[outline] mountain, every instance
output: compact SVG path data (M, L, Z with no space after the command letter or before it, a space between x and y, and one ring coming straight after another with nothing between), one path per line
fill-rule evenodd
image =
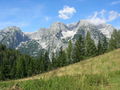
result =
M81 36L85 37L88 31L91 33L91 36L93 40L94 40L97 45L98 41L99 40L103 40L106 36L108 39L110 38L112 33L115 28L112 25L104 24L95 25L91 23L86 20L82 20L80 21L75 23L69 24L66 25L66 24L59 22L54 23L48 28L42 28L35 32L30 33L22 32L20 29L20 28L14 26L12 27L8 27L2 30L0 30L0 42L10 48L15 48L23 53L24 53L28 54L32 56L36 56L43 50L49 50L49 52L54 52L59 51L60 47L66 48L69 40L72 40L73 44L79 36L79 35L83 35Z
M0 30L0 43L4 44L5 45L10 48L15 48L22 42L28 41L29 39L29 37L28 37L22 32L20 28L13 26L12 27L8 27L4 29Z
M96 27L108 38L111 38L111 35L115 28L111 25L109 24L101 24Z

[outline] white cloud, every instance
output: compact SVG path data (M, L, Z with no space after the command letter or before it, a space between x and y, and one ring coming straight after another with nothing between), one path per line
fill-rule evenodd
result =
M72 14L76 13L76 9L74 7L64 6L65 7L61 10L59 10L58 14L59 12L59 18L65 19L69 19L74 15Z
M99 11L94 12L94 14L88 17L87 20L92 23L96 24L100 24L110 22L116 20L119 16L120 18L120 13L117 12L112 10L112 11L107 12L107 11L103 9L104 10L102 10L98 12Z
M110 4L112 5L115 5L120 4L120 0L116 0L118 1L114 1Z
M120 13L119 13L115 11L110 11L109 14L108 21L112 21L119 17L120 15Z

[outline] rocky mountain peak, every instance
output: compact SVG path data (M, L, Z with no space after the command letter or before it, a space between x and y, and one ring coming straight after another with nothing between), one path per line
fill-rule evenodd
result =
M15 31L19 32L22 32L20 28L16 26L11 26L4 28L3 31L8 32L17 32Z
M108 24L101 24L96 26L98 30L100 30L107 38L111 38L111 36L113 32L115 29L112 25Z
M35 32L27 33L22 32L20 28L15 26L11 26L6 28L2 30L0 30L0 43L4 44L8 47L13 48L15 48L19 50L24 53L28 54L28 52L33 52L35 53L30 53L30 55L35 56L42 50L49 50L49 52L55 52L59 50L60 48L61 47L66 48L69 40L73 40L72 41L74 44L77 38L78 39L80 35L84 35L82 36L85 37L88 30L91 34L92 39L93 39L97 45L98 40L103 40L105 36L109 39L112 33L115 28L111 25L107 24L102 24L96 25L86 20L82 20L77 22L69 24L65 24L60 22L56 22L52 24L49 28L42 28Z
M59 22L57 22L53 23L50 27L50 29L54 31L54 30L63 31L69 28L63 23Z

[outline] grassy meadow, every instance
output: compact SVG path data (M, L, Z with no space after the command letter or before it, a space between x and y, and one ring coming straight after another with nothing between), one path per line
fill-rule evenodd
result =
M30 77L17 80L5 81L0 81L0 90L120 90L120 49L113 51L96 57L79 62L71 65L60 68L59 68L55 70L38 75Z

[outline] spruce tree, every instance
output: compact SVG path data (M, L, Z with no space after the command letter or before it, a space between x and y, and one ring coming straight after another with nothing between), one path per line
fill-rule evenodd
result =
M36 61L35 59L35 65L36 63L35 68L35 73L37 74L41 73L45 71L44 60L44 53L41 53L39 57L38 57Z
M67 54L66 52L67 56L67 61L70 63L72 63L72 55L73 47L71 39L68 43L68 46L66 50Z
M52 69L58 68L57 67L57 61L54 51L52 54Z
M113 50L118 48L119 42L118 44L119 37L118 39L119 35L117 30L114 30L111 36L111 39L109 41L109 51Z
M5 76L4 69L5 71L4 66L5 65L0 65L0 80L5 80Z
M120 30L118 30L118 39L117 37L118 41L117 48L120 48Z
M33 67L34 69L34 64L33 66L34 63L32 59L33 58L30 58L27 54L25 57L25 68L27 76L31 76L34 72Z
M17 78L21 78L25 77L25 72L26 74L25 69L25 63L24 56L19 56L21 57L18 57L16 65L16 76Z
M75 45L73 51L73 57L74 61L72 62L77 62L83 60L85 57L85 46L84 37L83 39L82 35L80 35L79 38L75 43Z
M97 55L97 51L96 46L94 40L92 40L90 32L87 32L86 38L85 41L86 55L88 57L96 56Z
M103 42L103 53L107 52L108 50L108 42L106 37L104 37Z
M64 51L62 47L61 46L59 53L59 55L57 57L57 64L56 62L57 67L59 67L64 66L68 64L65 51Z
M51 69L51 63L49 58L49 54L47 50L44 55L44 67L45 71L47 71Z
M98 55L103 54L103 45L100 39L98 42L97 49L97 53Z

